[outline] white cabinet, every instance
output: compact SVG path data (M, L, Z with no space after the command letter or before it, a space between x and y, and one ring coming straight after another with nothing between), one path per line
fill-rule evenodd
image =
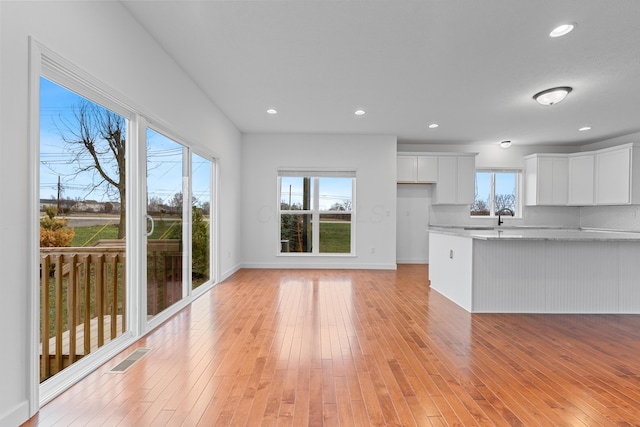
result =
M433 183L437 182L438 172L438 158L435 156L417 156L417 181L427 183Z
M397 156L397 183L430 183L435 184L433 203L438 204L460 205L473 204L475 196L475 158L478 153L431 153L427 154L403 154Z
M435 183L437 179L437 156L398 155L397 158L397 183Z
M408 182L412 183L417 181L417 156L397 156L397 182L401 183Z
M640 204L640 144L629 143L622 145L594 151L566 154L533 154L525 157L525 205L564 205L575 206Z
M453 156L438 157L438 178L435 191L434 204L456 204L457 196L457 158Z
M475 154L469 154L465 155L456 155L438 156L438 177L435 190L434 204L448 204L452 205L463 204L473 204L475 196Z
M630 144L626 145L597 151L595 155L595 203L601 205L613 205L636 204L640 203L640 148Z
M474 203L475 195L475 155L471 156L457 156L457 175L456 179L457 193L457 203L462 204L468 204L470 205Z
M549 154L535 154L525 157L525 204L530 206L535 205L562 206L567 205L568 199L568 159L567 155Z
M580 153L570 155L568 159L569 174L568 183L568 205L577 206L586 206L594 204L594 185L595 163L595 155L589 152L584 154Z

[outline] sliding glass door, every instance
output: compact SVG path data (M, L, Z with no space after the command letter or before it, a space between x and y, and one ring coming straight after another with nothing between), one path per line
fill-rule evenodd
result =
M192 152L191 159L191 169L192 211L191 226L192 232L191 257L192 261L191 265L192 289L196 289L212 279L212 226L212 200L213 166L212 161Z
M34 53L33 106L31 113L33 136L30 141L34 148L31 159L37 172L33 185L33 252L30 282L32 289L31 325L34 384L33 397L46 401L155 326L178 309L177 303L205 291L214 279L213 242L215 207L214 187L215 163L212 159L195 154L186 145L148 127L147 118L86 81L49 58L43 63L41 53ZM40 240L36 241L38 225Z
M189 194L186 183L187 169L185 162L186 148L173 140L151 129L147 129L147 215L149 228L147 232L147 308L147 319L151 318L182 299L185 295L183 287L186 275L184 249L185 207L184 194ZM191 206L187 199L186 206Z
M126 247L126 186L125 157L127 120L122 116L42 76L40 82L39 220L40 232L39 294L40 300L40 381L43 382L114 340L128 330L127 318Z

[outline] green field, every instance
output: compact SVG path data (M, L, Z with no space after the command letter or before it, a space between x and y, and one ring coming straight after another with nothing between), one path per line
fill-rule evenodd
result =
M97 240L106 239L117 239L118 227L113 224L100 225L79 227L74 227L75 234L71 244L72 247L85 247L92 246ZM154 232L149 239L164 239L177 238L180 236L181 228L180 229L181 221L173 219L172 220L160 221L156 220Z
M351 248L350 244L351 232L351 223L341 222L322 222L320 225L320 253L350 253Z
M96 241L102 239L117 239L118 228L117 225L108 224L106 225L101 225L81 227L74 227L75 234L71 244L72 247L82 247L91 246Z
M327 253L349 253L350 249L351 227L351 223L335 222L322 222L320 229L320 252ZM81 227L74 227L75 235L71 245L74 247L83 247L90 246L99 239L117 239L117 225L109 224L107 225L101 225ZM158 239L177 238L180 234L180 222L175 220L168 221L156 221L156 226L151 239Z

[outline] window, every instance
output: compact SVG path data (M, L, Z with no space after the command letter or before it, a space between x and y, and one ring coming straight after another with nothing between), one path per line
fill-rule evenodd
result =
M353 254L355 245L353 221L354 216L355 172L308 172L280 171L278 182L280 227L278 249L278 254Z
M471 216L486 216L491 217L496 216L500 213L512 213L517 217L521 217L520 200L520 184L521 170L479 170L476 172L475 189L475 199L471 209Z

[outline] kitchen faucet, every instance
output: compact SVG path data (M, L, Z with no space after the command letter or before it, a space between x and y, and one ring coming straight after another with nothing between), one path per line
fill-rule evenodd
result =
M501 219L501 215L506 211L509 215L514 216L514 211L508 208L502 208L497 212L498 216L498 226L502 225L505 222Z

